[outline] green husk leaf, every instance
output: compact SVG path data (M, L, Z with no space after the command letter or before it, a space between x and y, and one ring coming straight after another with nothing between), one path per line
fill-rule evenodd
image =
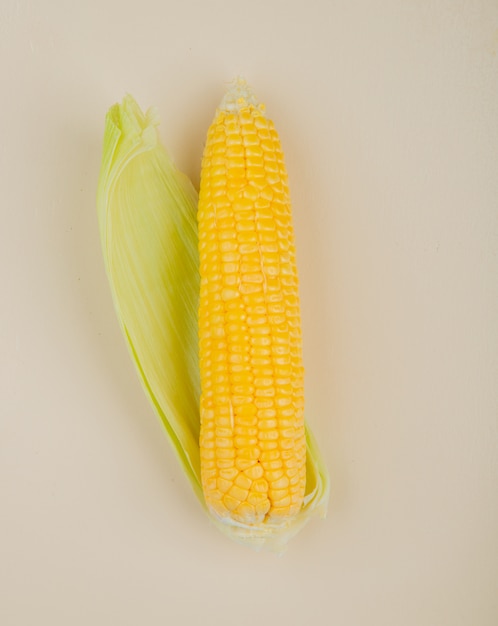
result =
M200 419L199 412L200 383L198 353L197 319L199 292L199 267L196 213L197 209L197 194L190 180L176 168L158 139L158 114L152 108L144 115L131 95L127 95L122 102L111 107L106 118L102 161L97 198L97 208L104 259L118 319L144 389L164 426L168 437L195 492L205 509L200 477L199 442ZM307 522L312 513L325 514L329 488L328 475L314 438L307 426L307 483L303 511L284 528L255 528L213 522L232 538L259 547L263 545L281 551L288 540Z

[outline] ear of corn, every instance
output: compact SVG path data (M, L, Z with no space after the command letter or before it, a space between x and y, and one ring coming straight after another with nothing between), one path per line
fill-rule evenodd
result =
M209 130L203 160L198 214L200 249L201 289L199 318L201 382L201 464L203 488L209 509L221 520L264 530L285 526L302 508L306 478L306 452L303 393L304 387L297 271L292 220L284 159L277 133L244 81L239 78L226 95Z
M264 411L271 433L268 437L267 470L277 472L271 486L271 508L260 507L260 517L228 515L215 509L209 488L209 467L200 463L200 382L198 340L199 266L198 245L203 250L203 234L199 243L196 223L197 195L189 180L176 169L158 139L156 114L151 110L144 115L130 95L122 103L111 108L106 119L102 165L98 193L98 214L105 263L117 314L133 360L145 391L162 422L192 487L217 527L232 538L256 547L265 546L279 551L314 513L324 514L328 495L328 475L311 431L302 423L302 369L298 325L289 325L294 337L282 357L281 371L262 371L257 377L263 379L260 398L264 401L269 378L276 384L274 398L280 398L283 391L291 389L291 402L298 410L291 424L281 422L278 431L288 441L281 450L288 456L286 468L292 465L291 476L286 472L290 488L291 478L297 486L289 495L279 494L278 467L271 465L273 433L271 407L255 407ZM284 219L289 245L287 256L279 261L295 295L283 294L294 302L289 310L261 313L260 294L270 294L274 275L270 267L274 242L258 253L271 255L259 259L259 269L249 266L246 284L254 316L267 316L270 327L282 315L298 320L297 297L294 269L295 263L289 216L278 215L272 219ZM232 431L217 435L214 427L214 436L228 441L235 436L251 438L249 433L236 434L234 429L244 411L233 410L237 403L232 401ZM217 315L201 303L201 361L209 360L203 349L202 321ZM253 371L247 379L237 379L237 395L240 399L254 383ZM210 441L209 424L201 437L204 457ZM250 288L261 285L261 267L266 268L263 291ZM260 357L264 358L266 330L257 336L263 338ZM246 265L258 265L256 258L246 258ZM288 359L292 357L291 371L284 370ZM235 325L244 321L234 309L239 318L231 320ZM285 398L280 408L289 407ZM221 301L228 302L241 299L236 297ZM204 419L206 408L204 395L203 402ZM249 238L245 250L251 248ZM286 177L279 171L284 184Z

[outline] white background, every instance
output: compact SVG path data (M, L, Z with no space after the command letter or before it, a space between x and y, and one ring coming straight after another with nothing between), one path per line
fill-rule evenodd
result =
M498 4L493 0L277 0L40 2L0 0L0 287L0 623L4 625L177 625L332 624L338 626L495 626L498 620ZM104 271L96 218L95 199L105 112L128 91L145 107L159 107L162 138L178 165L198 184L204 137L227 82L240 73L246 77L276 123L286 153L295 218L304 324L307 413L333 478L328 519L311 523L291 544L284 557L255 552L226 540L205 518L142 391L117 324Z

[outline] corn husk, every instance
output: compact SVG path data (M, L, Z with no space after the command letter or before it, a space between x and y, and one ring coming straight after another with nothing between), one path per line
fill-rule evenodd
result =
M102 161L97 200L98 216L104 259L118 319L143 387L163 425L185 473L205 510L200 477L199 444L199 401L200 393L197 324L199 289L199 268L196 214L197 194L189 179L177 169L159 141L157 112L152 108L144 114L130 95L109 110L106 119ZM307 426L307 480L305 502L299 515L278 531L212 521L230 537L256 547L264 546L281 551L289 539L316 513L324 515L329 491L328 475L314 438Z

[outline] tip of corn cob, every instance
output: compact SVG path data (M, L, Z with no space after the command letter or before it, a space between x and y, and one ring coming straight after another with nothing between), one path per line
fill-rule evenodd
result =
M219 111L225 111L233 113L237 113L242 109L251 106L258 108L263 114L265 110L265 106L259 103L254 93L243 77L238 77L230 83L226 92L218 108Z

